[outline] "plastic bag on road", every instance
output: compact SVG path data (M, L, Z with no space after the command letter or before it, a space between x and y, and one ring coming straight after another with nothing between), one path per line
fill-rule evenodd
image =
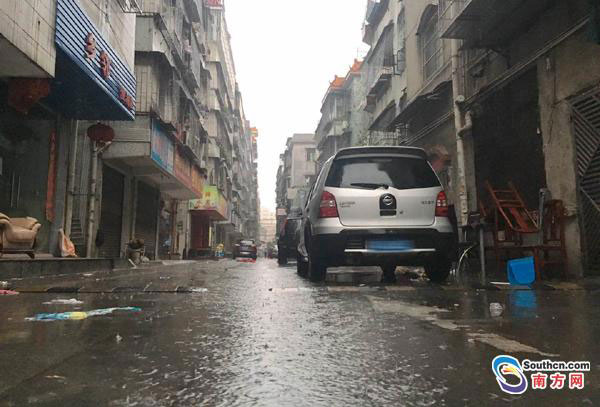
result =
M73 320L81 320L85 319L89 317L98 316L103 316L112 314L116 311L131 312L142 312L141 308L135 307L122 307L120 308L114 308L100 309L84 312L75 312L53 313L46 313L38 314L33 317L27 318L24 320L29 321L50 321Z
M491 303L490 306L490 313L492 317L497 317L501 316L504 310L504 307L499 303Z

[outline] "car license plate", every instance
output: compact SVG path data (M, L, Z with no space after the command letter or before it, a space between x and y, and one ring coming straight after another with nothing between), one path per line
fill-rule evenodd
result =
M413 241L409 240L368 240L366 245L368 250L371 250L385 252L395 252L412 250L415 246Z

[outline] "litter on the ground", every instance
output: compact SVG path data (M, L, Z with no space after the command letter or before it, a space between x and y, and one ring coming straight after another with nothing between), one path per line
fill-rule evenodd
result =
M71 320L82 320L89 317L110 315L117 311L124 312L142 312L141 308L135 307L122 307L118 308L113 308L99 309L90 311L55 313L43 313L35 315L34 317L26 318L26 321L48 321Z
M193 293L201 293L208 292L208 289L206 288L191 288L190 292L191 291Z
M490 313L492 317L498 317L502 315L504 308L500 303L491 303L489 309L490 307Z
M19 293L20 292L9 290L0 290L0 295L18 295Z
M7 281L0 281L0 289L5 290L7 290L11 288L11 286L9 282Z
M72 299L56 299L46 302L42 303L45 305L80 305L84 303L74 298L70 298Z

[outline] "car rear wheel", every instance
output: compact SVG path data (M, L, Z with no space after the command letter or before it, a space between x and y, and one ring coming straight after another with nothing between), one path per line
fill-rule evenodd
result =
M430 281L434 283L442 283L446 281L449 276L451 269L451 262L446 259L438 258L433 260L425 265L425 272Z
M308 270L309 279L314 282L321 282L325 280L326 274L326 266L319 261L316 261L313 256L309 255Z
M302 277L306 277L307 275L308 269L308 265L304 260L300 254L298 254L297 257L297 274Z
M287 257L284 253L280 252L278 255L278 264L281 265L286 265L287 263Z
M308 276L311 281L316 282L321 282L325 280L326 276L326 266L318 257L316 251L315 246L311 240L310 249L308 255Z
M380 267L383 271L382 278L382 282L385 283L395 283L396 281L396 276L395 272L396 270L396 266L394 265L385 265Z

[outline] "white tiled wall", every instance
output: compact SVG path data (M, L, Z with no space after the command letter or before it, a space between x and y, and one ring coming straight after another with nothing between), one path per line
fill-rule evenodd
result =
M54 43L55 29L56 0L0 0L0 35L22 51L26 56L50 76L54 76L55 69L56 51Z

